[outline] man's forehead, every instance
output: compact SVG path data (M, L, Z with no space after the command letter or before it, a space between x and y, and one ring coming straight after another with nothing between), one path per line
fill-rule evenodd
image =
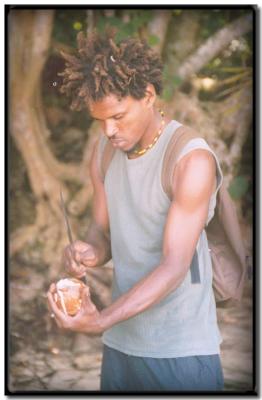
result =
M109 96L105 96L103 99L96 101L89 101L87 105L89 111L92 116L94 117L98 116L97 114L109 115L125 111L129 104L129 101L127 97L123 98L118 98L117 96L113 95L107 95Z
M113 94L109 94L111 95L104 96L103 98L96 101L89 100L88 102L88 106L90 110L94 109L94 108L106 106L110 105L110 106L122 104L125 100L125 98L120 98Z

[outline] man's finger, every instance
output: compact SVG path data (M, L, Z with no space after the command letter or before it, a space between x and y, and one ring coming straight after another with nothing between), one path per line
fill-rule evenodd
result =
M80 256L81 254L81 259L84 260L94 260L96 257L96 255L93 250L88 250L86 251L81 253Z
M49 291L54 294L56 291L56 284L55 283L51 283L50 288L49 286Z
M82 264L77 264L74 260L68 259L66 259L64 264L66 271L70 274L71 274L79 276L79 275L82 276L85 274L86 270L85 266Z
M72 263L71 266L72 269L75 275L76 274L78 276L82 276L86 273L86 269L85 265L81 264Z
M83 254L81 254L79 258L77 259L79 259L79 263L80 263L86 267L87 266L93 266L96 260L96 256L92 253L93 254L89 253L85 254L87 253Z
M64 314L58 307L56 303L53 298L53 294L50 292L48 292L47 295L48 303L50 307L52 313L54 313L57 322L57 320L59 320L63 321L65 319L65 315Z

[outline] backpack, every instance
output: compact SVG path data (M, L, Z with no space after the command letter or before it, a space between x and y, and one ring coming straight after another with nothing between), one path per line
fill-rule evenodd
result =
M241 300L247 275L247 270L245 249L235 206L223 182L217 193L214 215L211 220L205 228L206 233L211 256L213 273L213 288L217 306L224 307L235 305L237 301ZM191 139L200 137L193 129L182 125L176 130L176 134L172 136L168 144L164 157L162 169L162 182L163 188L171 201L173 173L177 159L182 149ZM103 148L100 158L100 173L103 181L115 151L109 140Z

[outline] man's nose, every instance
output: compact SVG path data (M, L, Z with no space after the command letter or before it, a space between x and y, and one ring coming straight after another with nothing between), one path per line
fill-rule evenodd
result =
M107 137L110 138L114 136L116 134L117 130L115 125L114 122L109 121L105 121L104 126L104 132Z

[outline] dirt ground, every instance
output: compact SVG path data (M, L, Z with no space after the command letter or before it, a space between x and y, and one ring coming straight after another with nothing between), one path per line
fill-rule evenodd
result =
M254 373L253 368L253 299L252 286L249 280L246 285L242 304L239 305L230 309L218 309L218 321L223 340L221 347L221 356L225 382L225 390L243 391L244 392L252 390Z
M21 265L17 260L13 262L10 282L9 315L9 390L13 392L20 391L43 391L64 390L72 390L95 391L99 390L101 360L102 356L102 345L100 337L73 333L61 333L47 311L45 294L48 286L44 280L42 271L33 270L29 266ZM248 281L245 288L244 299L240 306L229 309L218 309L218 318L223 340L221 352L225 381L225 390L246 392L253 389L252 316L252 292L251 281Z

